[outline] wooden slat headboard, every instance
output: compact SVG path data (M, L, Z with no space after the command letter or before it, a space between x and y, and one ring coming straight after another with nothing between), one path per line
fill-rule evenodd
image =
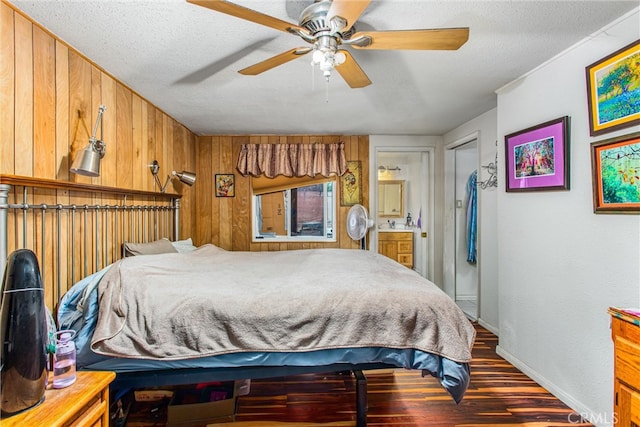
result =
M4 275L5 266L8 255L16 249L26 248L31 250L37 255L44 284L46 303L49 308L54 310L61 297L75 282L103 268L122 257L122 243L127 242L146 242L164 238L176 240L179 232L180 195L100 186L62 181L0 174L0 271Z

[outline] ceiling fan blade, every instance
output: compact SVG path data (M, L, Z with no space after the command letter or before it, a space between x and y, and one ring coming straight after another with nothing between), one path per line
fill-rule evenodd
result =
M224 0L187 0L187 2L201 6L219 12L223 13L263 25L282 31L289 32L293 29L299 31L303 31L299 26L253 10Z
M346 21L346 25L344 28L340 28L340 31L346 31L351 28L370 3L372 0L333 0L330 8L327 13L327 20L330 21L334 17L341 17Z
M358 32L353 35L349 43L352 47L360 49L375 49L379 50L388 49L393 50L397 49L402 50L455 50L459 48L468 40L469 34L469 28L451 28L445 29L406 30L390 31L376 31Z
M243 69L238 72L244 75L256 75L266 71L290 61L308 53L314 49L303 46L302 48L295 48L272 57L268 59Z
M361 88L370 85L371 82L367 76L350 53L345 50L338 50L345 55L346 59L344 63L335 67L338 72L351 88Z

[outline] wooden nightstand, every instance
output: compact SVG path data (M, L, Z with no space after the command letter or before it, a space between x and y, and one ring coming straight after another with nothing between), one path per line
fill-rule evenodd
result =
M610 308L612 336L614 343L614 400L615 426L640 426L640 317L632 315L614 308Z
M62 389L51 389L52 377L50 375L44 402L24 412L0 421L2 427L17 426L45 426L50 427L71 425L76 426L94 426L109 427L109 385L115 377L115 373L104 371L91 372L87 371L78 371L76 382L70 386Z

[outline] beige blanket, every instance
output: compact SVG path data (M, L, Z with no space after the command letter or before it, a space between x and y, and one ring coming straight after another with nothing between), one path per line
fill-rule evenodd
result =
M111 356L150 359L181 359L248 351L266 352L273 351L292 352L351 347L370 347L413 348L440 355L459 362L470 362L475 330L456 304L436 286L413 271L381 255L361 250L326 249L270 252L238 252L226 251L211 245L206 245L188 254L167 254L127 258L114 264L99 284L100 315L91 346L94 352Z

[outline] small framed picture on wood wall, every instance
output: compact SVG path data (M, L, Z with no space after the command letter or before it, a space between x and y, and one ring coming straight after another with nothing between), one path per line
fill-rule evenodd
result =
M340 178L340 182L341 186L340 190L341 206L351 206L362 203L362 180L361 163L358 159L357 161L347 161L347 170L344 175Z
M235 197L235 178L234 174L215 174L215 193L216 197Z

